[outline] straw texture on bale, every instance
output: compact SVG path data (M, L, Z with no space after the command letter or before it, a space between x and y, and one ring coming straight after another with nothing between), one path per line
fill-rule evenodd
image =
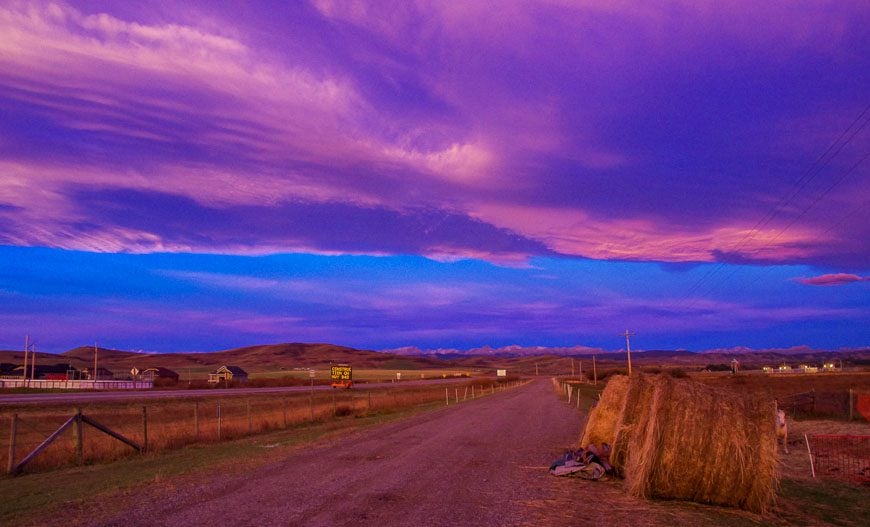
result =
M625 396L628 389L628 376L615 376L610 379L607 385L607 389L602 392L600 400L591 411L581 441L583 447L592 443L598 444L605 443L612 445L616 430L625 400Z
M633 375L629 382L625 377L612 379L602 395L600 406L607 402L607 409L591 414L581 443L583 447L590 442L609 442L613 447L610 463L625 476L628 490L634 496L678 499L736 507L763 513L774 498L778 483L774 415L774 405L728 392L724 392L694 381L666 376ZM614 401L623 397L618 417L613 419L613 408L620 406Z

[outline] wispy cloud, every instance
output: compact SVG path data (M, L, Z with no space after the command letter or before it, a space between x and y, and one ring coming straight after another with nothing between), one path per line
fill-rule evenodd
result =
M794 281L805 285L818 286L832 286L849 284L857 282L870 281L870 277L863 277L858 275L845 273L836 273L832 274L828 274L812 277L808 277L794 278Z

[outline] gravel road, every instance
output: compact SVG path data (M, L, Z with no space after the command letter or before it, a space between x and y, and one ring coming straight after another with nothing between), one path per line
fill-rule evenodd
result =
M243 476L217 476L208 481L173 489L164 496L152 496L132 509L120 511L107 524L128 527L140 525L213 525L398 526L517 525L524 524L559 492L546 468L551 460L577 441L582 416L556 397L548 380L538 380L527 385L492 396L430 412L292 452L285 459Z

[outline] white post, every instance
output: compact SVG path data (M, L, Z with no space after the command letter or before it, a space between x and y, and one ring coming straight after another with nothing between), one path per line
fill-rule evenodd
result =
M811 468L812 477L815 478L815 475L813 459L808 440L807 434L805 432L805 440L809 457Z
M446 405L449 406L449 399L448 388L445 387L445 395Z

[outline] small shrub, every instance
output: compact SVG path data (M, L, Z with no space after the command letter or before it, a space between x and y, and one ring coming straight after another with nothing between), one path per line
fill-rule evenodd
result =
M677 378L685 378L688 376L687 374L683 369L679 368L670 368L667 373L672 377Z
M341 405L336 407L335 414L336 417L340 417L349 416L353 414L353 408L345 405Z

